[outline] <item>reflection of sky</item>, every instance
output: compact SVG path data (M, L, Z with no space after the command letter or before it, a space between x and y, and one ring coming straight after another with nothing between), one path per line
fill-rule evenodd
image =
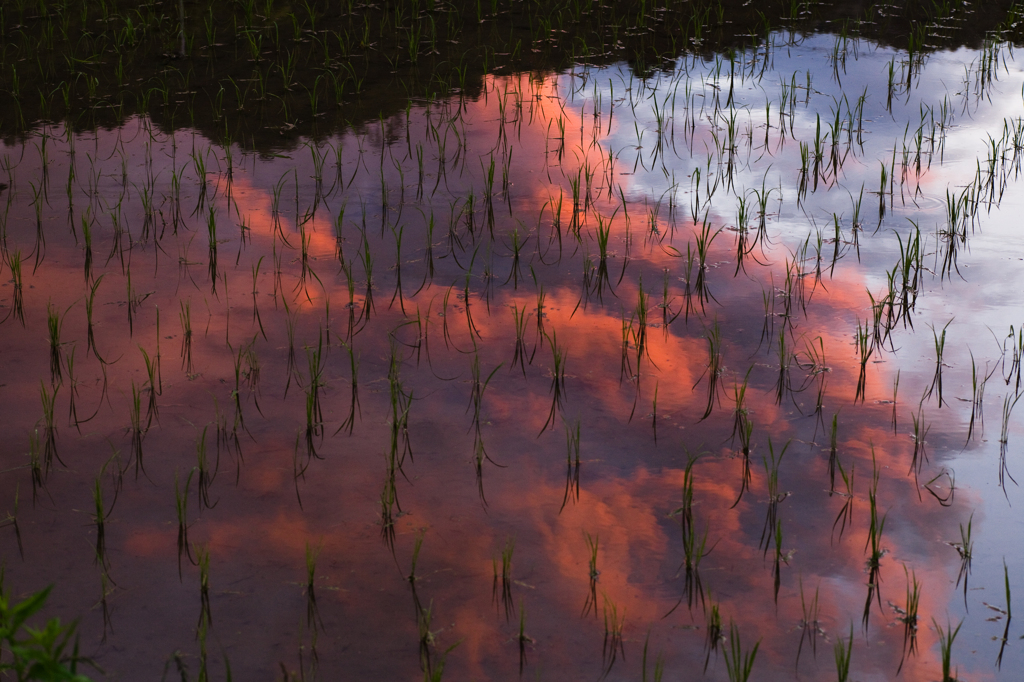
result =
M903 667L908 680L935 679L938 647L928 619L960 618L956 552L946 544L975 509L976 560L970 613L953 657L974 676L991 676L993 623L983 622L981 599L1001 605L999 558L1020 569L1021 558L992 540L994 525L1013 523L994 483L998 410L1005 387L993 376L988 396L987 441L959 455L968 383L965 340L980 360L996 358L985 324L1002 337L1020 292L1020 265L992 269L994 258L1011 258L1013 198L985 218L960 262L966 281L927 279L913 330L895 334L896 354L877 354L867 368L867 404L853 404L859 368L850 342L857 322L870 315L865 287L877 293L894 258L892 228L905 233L907 216L920 223L932 255L946 187L971 174L986 131L999 131L1004 115L1019 115L1019 69L1002 75L993 102L958 118L947 136L945 161L921 176L921 209L897 205L876 233L862 232L860 263L851 250L814 288L806 312L796 312L790 344L800 354L820 337L829 371L823 420L812 418L814 388L775 403L778 358L761 334L763 292L781 287L785 264L813 224L827 229L834 211L849 224L850 192L877 184L877 165L926 95L937 103L970 55L932 55L907 104L901 98L891 123L878 84L891 53L866 49L848 58L841 91L857 94L869 85L863 151L849 157L839 187L818 189L797 206L798 146L839 91L826 62L831 40L818 37L776 53L760 84L737 80L738 163L734 190L718 189L708 219L716 226L734 222L738 195L773 186L769 244L734 278L734 232L722 232L711 249L709 314L650 329L648 356L640 366L640 392L620 371L623 323L634 313L641 271L652 306L662 302L662 273L667 268L670 310L683 306L682 266L646 234L647 210L678 181L676 225L660 212L659 229L680 250L693 241L688 174L706 164L712 136L706 119L695 118L691 156L681 131L687 79L668 76L645 91L613 69L533 85L528 77L490 80L486 98L466 103L452 127L443 122L456 105L436 103L338 140L345 191L331 194L308 224L312 265L324 286L298 287L298 254L280 243L271 213L277 193L283 233L296 245L296 214L312 203L312 165L307 147L270 160L236 153L234 181L211 175L226 291L212 294L205 264L208 244L189 152L208 143L179 130L174 161L169 139L151 141L157 187L166 193L171 172L183 168L182 199L188 231L133 250L133 285L150 294L131 339L125 333L127 282L117 260L104 264L96 338L109 359L109 400L81 435L61 421L61 446L75 476L53 475L53 504L24 516L27 564L6 556L19 590L56 580L55 607L83 615L90 637L100 625L87 514L93 475L114 448L125 452L131 385L146 382L138 344L153 350L156 305L161 311L165 383L159 423L146 438L149 483L127 481L110 528L115 634L98 652L101 664L156 669L175 647L190 648L197 606L195 568L176 581L173 478L191 468L201 426L230 411L234 349L253 338L263 365L262 420L248 394L240 485L227 452L212 511L193 508L193 539L211 545L215 628L237 670L264 671L296 658L304 615L302 557L305 544L323 536L321 671L345 669L384 680L415 675L417 634L405 576L414 537L426 528L418 592L432 607L440 647L462 641L448 664L454 679L504 679L517 666L516 618L507 623L491 603L492 561L510 535L516 538L513 595L525 606L530 665L541 677L600 671L601 620L579 619L587 588L586 532L600 537L598 591L626 615L627 662L618 662L611 678L633 678L646 631L673 673L702 662L701 609L669 611L680 595L682 550L675 518L687 449L709 451L696 466L695 520L709 523L712 551L702 562L702 580L727 621L735 618L747 643L763 640L755 672L789 676L799 642L800 590L820 589L821 620L831 639L859 620L867 590L864 566L872 449L880 471L879 504L884 514L883 609L873 606L867 634L856 628L856 679L890 679L900 657L901 632L887 603L903 604L903 563L924 583L920 653ZM305 350L326 326L343 335L349 291L334 259L334 219L345 204L342 238L356 281L365 276L358 249L373 251L376 312L353 343L360 356L362 418L353 437L329 437L304 478L293 482L294 438L304 427L301 382L285 397L288 318L274 291L274 253L281 253L282 287L295 311L299 379L305 370ZM28 330L6 323L2 337L5 402L13 405L4 440L23 444L38 415L37 380L47 375L44 316L47 299L64 309L81 296L82 249L65 237L67 207L58 188L44 215L54 226L43 266L27 279ZM400 374L415 396L409 427L415 454L398 486L402 504L396 564L380 544L377 517L388 437L387 333L406 320L391 301L396 255L390 224L405 226L402 256L405 306L429 319L430 362L408 355ZM537 300L530 267L546 289L543 323L568 353L564 416L582 420L581 494L562 511L566 447L562 424L537 438L550 408L551 349L541 340L527 378L508 368L515 341L511 305L528 310L527 344L536 344ZM100 196L80 179L75 210L92 204L101 239L110 238L109 212L121 193L119 148L133 170L123 213L137 235L148 134L133 124L78 143L78 173L98 158ZM470 285L481 367L501 367L485 392L483 436L497 467L484 463L485 512L477 496L468 413L471 354L446 348L441 325L447 320L456 348L473 349L459 293L467 280L448 253L446 232L453 211L468 255L479 246ZM957 504L944 511L908 478L911 410L934 370L931 331L955 315L948 334L945 407L924 405L931 429L923 482L947 467L957 469ZM552 198L564 193L563 227L572 219L569 179L588 165L603 188L609 149L628 204L628 220L616 192L596 197L578 243L566 228L558 264L548 233ZM783 573L777 606L772 598L770 565L758 547L767 496L763 463L770 437L775 448L792 439L780 471L784 551L795 551ZM809 108L799 89L793 140L769 129L770 155L762 155L764 97L778 97L778 80L816 63ZM840 461L856 467L854 527L833 541L831 524L843 501L827 495L827 421L838 410ZM596 259L595 210L612 226L610 269L615 292L579 308L583 250ZM741 461L730 443L733 388L751 367L747 402L754 428L751 489L736 506ZM676 93L675 138L652 171L633 170L637 128L644 128L644 161L655 138L650 96L661 101ZM328 435L347 415L348 359L336 343L326 366ZM510 201L496 190L494 242L485 237L482 167L507 158L513 149ZM80 302L67 318L66 338L76 340L86 404L96 406L102 372L82 351L85 322ZM707 327L722 329L723 381L712 417L698 422L707 399ZM184 377L178 365L180 300L192 300L197 376ZM21 180L8 224L12 240L29 250L34 229L28 189ZM437 276L423 287L424 217L434 213ZM507 284L513 227L527 235L520 288ZM707 89L709 64L690 64L689 88L708 111ZM887 403L900 370L899 432L893 435ZM830 651L814 666L805 648L800 673L829 677ZM55 187L66 179L67 150L58 146L50 171ZM472 191L477 203L475 238L458 212ZM424 146L425 197L416 201L416 145ZM29 146L18 172L39 173L36 152ZM444 178L432 126L448 141ZM267 339L253 325L253 285ZM492 299L484 301L485 267L496 277ZM557 157L558 120L567 131L563 159ZM251 229L252 243L238 243L239 222ZM21 447L4 453L9 466L21 464ZM632 263L620 283L628 233ZM362 306L365 281L355 282L355 305ZM388 186L388 216L381 209L381 185ZM864 213L873 217L874 196L865 194ZM657 389L658 442L651 430Z

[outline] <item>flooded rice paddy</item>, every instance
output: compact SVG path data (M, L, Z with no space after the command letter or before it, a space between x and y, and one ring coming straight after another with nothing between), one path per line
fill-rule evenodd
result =
M84 131L50 121L0 143L3 269L0 371L4 587L18 599L53 584L45 614L79 619L80 646L96 678L305 679L748 679L818 679L885 680L1016 679L1024 659L1010 606L1022 589L1020 458L1024 259L1019 237L1024 71L1006 42L921 54L837 34L773 33L757 48L674 58L641 78L624 62L484 75L473 92L409 99L403 110L259 150L142 114Z

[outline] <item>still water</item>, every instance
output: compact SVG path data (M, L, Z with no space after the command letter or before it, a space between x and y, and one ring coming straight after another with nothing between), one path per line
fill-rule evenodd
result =
M751 679L835 679L835 646L851 647L850 680L942 679L942 638L958 628L950 659L960 679L1013 679L1022 663L1019 630L1008 621L1004 566L1012 594L1021 590L1019 454L1023 253L1018 236L1023 72L1005 44L914 56L854 38L778 34L765 46L728 57L684 57L642 81L624 64L485 77L480 95L410 101L404 112L258 153L140 117L85 133L48 125L0 149L5 184L2 354L2 495L21 535L4 528L5 585L19 596L55 583L48 612L79 620L82 648L111 680L188 673L237 678L408 679L624 679L730 678L729 667L757 647Z

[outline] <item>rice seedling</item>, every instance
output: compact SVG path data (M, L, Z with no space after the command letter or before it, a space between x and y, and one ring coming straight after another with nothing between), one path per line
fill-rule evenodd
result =
M943 404L942 391L942 378L943 356L945 345L947 328L953 322L950 319L942 328L941 333L937 333L933 326L932 328L934 347L936 355L936 366L931 385L927 390L925 394L926 398L931 397L934 391L937 395L938 406L941 408Z
M887 551L881 548L881 540L884 529L887 514L878 515L877 502L877 491L880 474L877 462L874 457L874 450L872 446L873 471L871 488L869 490L869 511L870 515L867 538L865 548L868 553L867 567L869 575L868 580L868 592L863 615L863 626L867 627L871 603L876 597L880 609L881 607L880 577L881 560Z
M402 471L405 457L409 456L412 460L412 451L408 429L408 417L413 398L412 391L407 392L401 382L400 372L401 364L398 353L398 346L393 332L390 338L390 348L388 378L391 413L390 426L390 449L388 457L389 465L389 471ZM477 430L478 441L482 450L482 441Z
M751 650L745 650L742 645L739 629L735 623L731 621L730 626L729 647L724 652L727 672L730 682L746 682L750 677L761 640L757 641Z
M787 393L792 393L792 384L790 372L790 367L793 355L788 346L786 340L786 325L780 329L778 340L776 347L778 358L778 371L775 390L776 404L781 405L784 398Z
M1006 608L1003 613L1006 617L1005 627L1000 642L1000 649L996 661L997 669L1001 669L1001 665L1006 645L1008 642L1009 628L1012 617L1012 612L1011 591L1007 565L1004 557L1003 563L1004 569L1004 586L1006 601ZM998 610L996 607L986 604L991 608Z
M722 374L721 331L717 320L706 330L704 335L707 342L708 352L708 360L704 374L708 377L708 400L701 420L706 419L711 415L718 395L718 384Z
M47 303L47 323L51 380L51 385L63 384L62 362L63 356L63 344L61 340L61 331L66 310L62 316L52 304L52 302Z
M650 679L654 682L661 682L664 674L664 659L660 652L655 659L652 675ZM641 662L642 682L648 682L648 670L647 666L649 638L650 634L649 631L644 644Z
M85 255L84 262L84 277L86 282L92 281L92 262L93 258L92 249L92 234L91 227L92 223L90 210L87 209L81 220ZM37 259L36 268L40 262Z
M904 633L903 646L900 663L897 671L898 675L907 657L915 655L916 651L921 584L916 577L916 573L911 571L904 565L907 583L905 607L901 608L896 605L892 605L904 627Z
M705 652L705 661L703 671L705 674L712 654L717 652L720 645L727 640L722 627L722 622L719 605L710 599L704 603L705 621L705 640L704 644Z
M695 235L696 244L697 274L695 288L703 311L706 301L713 300L707 280L707 273L710 269L708 262L711 246L715 238L725 227L721 227L713 231L707 219L706 213L699 233Z
M947 543L956 550L960 558L960 564L956 584L958 588L963 581L963 589L965 608L967 610L967 593L973 553L973 542L972 535L973 513L968 521L966 528L961 522L960 527L960 541Z
M545 331L544 336L549 342L552 353L552 366L550 373L552 379L550 391L552 397L552 401L547 420L538 434L538 438L549 426L553 426L558 413L563 408L563 394L565 390L565 366L567 358L567 350L563 347L559 347L557 339L557 332L553 331L549 336Z
M307 627L315 631L323 628L323 622L320 615L316 599L315 584L316 562L323 548L323 542L321 539L315 546L307 542L305 546L306 586L307 618Z
M790 496L792 492L780 492L779 487L778 471L783 457L792 442L788 440L777 455L770 437L768 441L769 455L763 458L763 462L766 475L766 483L768 499L768 506L764 525L758 547L763 547L766 555L769 543L778 526L778 505Z
M512 360L510 364L510 371L514 370L515 366L519 365L524 377L526 376L525 366L527 365L525 336L527 317L527 312L525 307L521 310L515 303L510 307L513 314L516 338L515 346Z
M147 375L147 382L143 389L148 393L146 427L146 431L151 427L154 417L159 421L159 413L156 399L159 392L159 388L157 376L158 371L156 357L151 359L149 355L140 344L139 349L143 357Z
M633 345L635 346L637 359L637 370L639 371L641 362L647 349L649 294L643 291L642 274L638 284L638 300L634 310L634 317L637 322L637 328L633 333Z
M521 599L520 602L520 619L517 639L519 650L519 673L521 678L525 666L527 662L526 651L526 647L528 643L533 643L534 640L525 632L525 625L526 611Z
M1005 481L1008 477L1016 486L1016 481L1010 473L1007 464L1008 439L1009 431L1009 422L1012 411L1023 394L1018 393L1012 399L1008 393L1004 398L1001 414L1000 452L999 459L999 473L998 478L1000 487L1004 492L1005 497L1006 491Z
M812 654L816 659L816 646L818 637L825 635L819 620L819 589L816 588L813 599L808 602L805 595L801 576L800 583L800 590L802 617L800 623L801 637L797 652L794 670L798 672L800 658L805 641L810 643Z
M193 374L192 353L192 343L193 335L191 323L191 299L180 301L180 310L179 317L182 333L181 349L182 367L187 376Z
M963 624L963 619L959 622L956 628L952 628L951 624L947 620L947 628L944 630L933 617L932 621L939 638L941 656L942 674L942 678L941 682L958 682L955 674L950 674L951 666L951 657L953 644Z
M870 337L868 330L868 323L866 319L863 325L858 321L857 330L855 336L855 345L857 350L859 365L859 370L858 379L855 396L855 403L858 399L863 403L865 399L866 383L866 365L873 352L874 346L869 343Z
M581 424L578 418L572 421L565 420L567 452L567 462L566 485L562 503L559 512L563 510L570 499L578 504L580 497L580 438Z
M43 411L43 425L44 437L43 456L44 474L47 476L55 458L62 466L66 466L59 456L57 448L57 430L54 413L56 397L59 386L54 386L52 392L47 389L44 383L40 380L40 394Z
M401 508L397 494L395 470L390 461L387 474L380 498L381 510L381 537L387 547L394 555L395 539L395 515L396 509L400 514ZM298 496L297 480L299 475L304 475L305 467L296 470L296 491ZM297 443L296 445L296 458L297 456Z
M511 575L512 559L515 547L515 537L509 536L501 552L500 561L500 584L499 580L499 560L496 558L492 560L493 576L492 600L498 608L503 608L507 622L511 614L515 614L515 606L512 594L512 579Z
M101 572L101 592L100 603L102 611L103 621L103 634L101 638L101 644L106 642L108 630L112 633L113 629L110 610L108 604L107 597L114 592L111 586L111 581L106 569Z
M311 347L306 347L308 378L305 389L305 415L306 419L305 438L308 457L317 457L316 446L318 438L322 443L324 422L320 396L320 392L327 385L324 377L325 361L322 332L318 337L318 343L315 349Z
M417 611L417 624L419 636L419 646L420 666L424 674L425 681L435 679L435 668L431 654L431 648L435 643L435 632L431 630L433 603L424 608ZM440 669L443 670L443 658Z
M196 563L200 572L200 613L198 621L197 628L200 632L205 632L212 624L212 614L210 604L209 579L209 574L210 556L208 547L204 545L197 545L193 548L196 554Z
M849 637L845 641L841 638L837 638L834 649L834 653L837 672L837 678L838 682L846 682L849 678L851 660L853 643L853 627L851 622Z
M778 603L778 595L781 584L781 566L783 563L788 564L793 552L784 553L782 549L783 534L782 523L782 519L777 519L773 535L774 543L774 552L772 569L773 583L773 594L776 607Z
M971 413L966 442L969 443L974 435L976 424L983 432L984 424L984 415L983 404L985 391L988 379L995 373L995 367L986 373L980 372L972 352L970 353L972 368Z
M481 379L480 357L477 353L471 366L471 391L470 400L466 412L472 411L472 417L470 429L474 434L474 442L482 441L482 409L484 393L495 373L500 369L501 365L496 366L485 379Z
M6 518L0 520L0 527L11 526L13 528L18 546L20 558L24 561L24 554L21 531L18 523L19 497L20 488L16 486L13 503L13 512L8 512Z
M22 258L20 250L14 250L12 251L7 251L7 264L11 274L12 290L12 297L11 308L5 320L12 316L21 323L24 328L25 324L22 269Z
M1011 325L1009 334L1002 344L1002 361L1004 380L1008 386L1015 378L1015 393L1019 393L1021 385L1022 361L1024 357L1024 327L1017 330ZM1006 367L1006 358L1007 346L1009 346L1010 358L1009 368Z
M188 539L188 532L189 524L187 519L188 497L189 487L196 469L191 469L185 480L184 489L181 488L178 472L175 472L175 505L177 521L177 547L179 580L182 579L181 563L182 555L186 553L191 563L193 560L191 553L191 545Z
M126 308L128 313L129 329L129 336L133 336L134 320L138 311L142 304L153 292L140 292L133 286L131 276L130 267L127 272L126 281L126 289L127 303Z
M201 508L212 509L216 506L218 502L211 503L209 493L217 474L218 468L216 460L211 463L207 450L206 437L209 426L204 426L196 441L196 465L193 470L196 476L197 488L197 500ZM186 481L186 492L187 494L188 481Z
M216 212L215 208L211 206L208 211L206 225L207 225L208 247L208 272L211 283L211 293L216 294L216 286L218 279L218 240L217 235ZM202 188L205 190L205 180ZM200 202L204 201L201 197Z
M348 430L349 435L353 434L357 411L361 415L361 407L359 402L358 387L358 373L359 359L351 343L347 343L339 338L339 341L346 350L349 358L351 394L350 403L349 414L339 427L335 434L339 433L343 430Z
M602 649L602 658L604 669L602 679L608 675L620 655L625 659L623 632L625 620L625 612L620 614L617 605L604 593L603 600L604 637Z
M895 435L898 427L897 422L898 389L900 377L900 370L897 371L893 384L892 413L891 421Z
M596 535L591 536L588 532L584 532L585 539L588 550L588 592L582 612L580 617L585 617L593 612L596 619L597 616L597 592L596 588L600 572L597 568L597 562L599 543L599 537Z
M103 359L99 356L96 346L94 331L94 325L93 314L94 310L96 293L105 275L101 275L90 283L89 292L85 300L85 304L87 323L87 352L92 351L95 357L102 363L104 363Z
M673 611L686 599L688 607L692 609L698 599L704 604L705 594L699 570L701 560L710 554L715 546L708 547L708 536L710 528L710 523L706 521L703 533L698 533L695 525L691 522L686 526L683 536L683 543L684 559L683 563L684 575L684 589L683 594L669 613Z
M94 508L93 521L96 528L95 561L100 564L105 573L109 568L106 552L105 529L105 524L116 500L116 495L109 507L105 507L101 482L102 470L101 475L96 477L93 488L93 496Z

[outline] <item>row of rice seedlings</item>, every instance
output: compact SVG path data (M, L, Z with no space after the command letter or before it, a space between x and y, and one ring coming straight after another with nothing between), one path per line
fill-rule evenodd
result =
M282 74L284 86L288 89L294 77L294 71L296 67L295 49L286 49L281 43L281 36L275 21L273 31L267 32L267 27L257 27L252 22L253 16L252 12L245 12L244 24L250 28L243 34L247 40L240 40L234 45L237 52L240 43L249 46L253 58L258 62L265 59L260 48L266 35L267 42L273 42L277 49L278 59L276 70ZM426 31L421 18L412 11L414 27L406 33L400 33L396 32L396 36L400 35L409 39L407 46L404 39L398 41L400 46L399 55L394 58L388 58L393 64L397 64L399 60L406 61L414 65L417 63L421 48L420 43L421 38L426 34L431 35L431 45L436 45L438 36L436 32L437 27L431 18L430 29ZM299 51L305 53L315 52L318 48L322 49L325 65L337 65L336 59L327 48L329 35L334 34L339 44L343 46L342 53L347 55L353 49L349 43L352 35L363 35L361 44L366 45L369 38L370 22L367 16L365 26L365 32L357 30L352 31L346 30L337 32L327 29L322 40L318 38L312 41L309 48L300 49ZM357 93L361 88L363 78L357 76L353 67L353 62L343 58L341 62L342 72L349 71L352 75L339 82L342 92L348 83L354 83ZM547 18L539 22L537 27L542 29L538 37L546 39L548 34L543 30L543 26L550 26L555 17L559 17L558 24L562 23L561 13L550 14L552 8L548 8L545 12L540 13ZM699 18L704 15L706 20L711 16L698 13L690 17L690 22L682 21L687 33L692 29L700 33L700 28L706 21ZM130 33L134 38L137 26L129 21L128 25L123 32L114 32L117 53L120 54L124 44L121 36ZM178 49L179 53L185 50L185 44L191 44L195 39L195 35L190 31L185 30L186 24L183 19L180 34L182 45ZM207 49L213 50L216 46L219 52L220 47L211 36L216 33L213 21L206 21ZM609 8L611 15L601 12L598 26L605 24L610 17L617 17L611 21L613 26L625 19L628 26L629 20L624 17L618 17L615 8ZM646 21L639 19L646 16L642 10L639 15L637 27L641 29L637 31L635 35L646 36L656 28L649 26ZM380 23L381 32L380 37L386 44L392 42L385 38L386 34L384 27L389 24L387 15ZM316 86L310 93L311 104L313 111L317 111ZM394 22L396 30L401 23L402 7L397 7ZM293 22L296 29L296 41L300 33L298 27L302 25L293 16ZM309 63L316 64L319 58L310 53L307 57ZM481 12L479 3L477 3L477 15L481 21L485 21L485 15ZM100 35L100 39L110 40L108 33L104 30ZM144 31L148 25L144 22L140 22L139 26ZM401 54L404 50L408 52L407 59L403 60ZM453 31L453 26L449 18L448 30ZM335 79L335 90L339 87L338 79ZM730 85L729 101L731 102L732 85ZM635 56L642 60L641 51ZM674 46L677 39L673 35L672 42ZM123 59L119 59L119 65L123 65ZM768 45L764 47L767 54ZM579 20L578 9L576 19ZM116 14L111 20L118 18ZM585 46L586 41L581 37ZM66 24L63 30L67 31ZM259 37L258 42L254 36ZM449 32L448 37L453 37ZM767 31L767 21L765 21ZM730 73L734 73L731 68ZM121 73L120 69L116 72Z

